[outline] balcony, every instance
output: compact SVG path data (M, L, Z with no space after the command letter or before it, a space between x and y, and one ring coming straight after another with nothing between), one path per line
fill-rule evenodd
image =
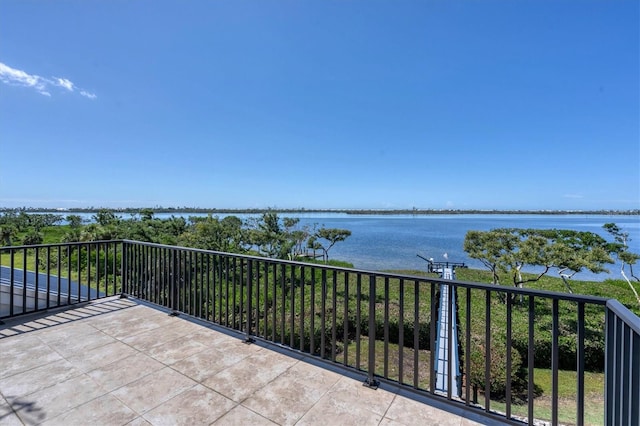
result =
M0 350L3 368L0 372L0 424L72 424L92 422L98 424L321 424L576 424L638 424L640 401L640 320L615 300L331 267L127 241L111 241L0 249L3 319L0 329ZM460 355L460 375L450 366L446 390L436 388L437 365L435 352L438 294L447 287L459 321L449 322L447 333L460 335L458 348L448 347ZM593 421L585 389L593 368L604 370L601 413ZM536 397L540 358L548 350L551 393L543 403ZM568 402L559 391L567 364L573 369L575 398ZM550 338L548 346L541 344L535 312L548 311ZM504 375L505 396L496 399L493 387L496 375ZM591 347L593 340L604 339L607 345L601 355ZM507 323L502 331L491 327L501 316ZM572 359L566 359L567 346L576 349ZM516 348L523 332L527 348Z
M363 387L361 379L314 362L301 354L257 344L246 345L241 337L194 319L169 316L165 310L133 300L115 297L95 301L72 308L24 319L10 319L0 329L0 348L3 359L3 368L0 374L0 392L4 399L0 408L0 424L127 424L134 421L138 424L198 425L203 424L358 424L431 423L471 425L478 423L462 419L459 412L433 407L402 393L398 387L374 390Z

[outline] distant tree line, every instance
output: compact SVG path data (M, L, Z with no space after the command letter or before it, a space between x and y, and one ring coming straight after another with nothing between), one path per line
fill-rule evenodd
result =
M0 212L8 212L21 211L27 213L50 213L54 211L60 214L83 213L96 213L107 210L111 211L117 214L135 214L143 210L149 210L155 213L171 214L175 213L220 214L261 214L271 212L282 214L321 213L334 213L366 215L447 215L470 214L500 214L511 215L515 214L542 215L640 215L640 209L621 210L609 209L587 210L559 210L479 209L425 209L421 208L399 209L318 209L296 208L220 208L182 207L168 207L156 206L152 208L110 208L94 207L59 209L44 208L40 207L6 208L0 207Z
M44 242L43 229L67 221L66 232L56 241L46 242L80 242L124 239L234 253L253 254L274 258L291 260L307 257L322 258L325 262L329 260L329 251L337 243L343 241L351 235L350 230L305 225L301 226L298 218L280 217L276 211L265 211L258 217L253 217L244 221L233 215L220 218L211 214L205 217L192 216L187 219L181 216L172 216L166 219L156 218L154 209L142 209L131 213L127 220L113 210L101 209L93 215L91 223L85 223L79 214L64 215L47 213L31 214L22 209L9 211L0 214L0 240L5 247L18 243L26 245L40 244Z

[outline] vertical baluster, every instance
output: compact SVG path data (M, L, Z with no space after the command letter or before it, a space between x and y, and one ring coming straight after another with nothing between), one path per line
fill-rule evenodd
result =
M559 314L558 310L559 301L555 297L552 302L552 349L551 360L552 382L552 424L558 424L558 381L559 359L558 341L559 335Z
M528 421L530 425L533 425L534 417L534 344L535 346L534 337L535 313L535 303L533 295L529 295L529 316L528 333L529 333L528 348Z
M389 277L385 277L384 282L384 324L383 328L384 338L384 346L383 359L384 363L383 368L383 377L388 380L388 370L389 348Z
M295 345L294 341L295 337L295 285L296 281L295 266L291 265L290 268L290 278L289 293L290 297L289 314L289 334L290 332L289 346L294 349Z
M584 321L584 302L579 302L577 306L577 313L578 317L577 322L577 396L577 405L576 422L578 426L584 426L584 375L585 371L584 352L585 348L584 343L585 334Z
M331 354L331 359L334 363L336 360L337 338L337 273L334 269L332 272L332 326L331 331L332 335L331 342L332 349Z
M304 351L305 347L305 332L304 328L305 318L305 301L304 297L305 281L305 270L304 266L300 266L300 299L299 303L300 307L300 335L299 333L300 338L299 347L300 351Z
M311 355L315 354L316 347L315 346L315 306L316 272L316 268L312 266L311 270L310 297L310 348L309 350Z
M254 342L251 336L252 322L252 298L253 294L252 292L253 278L253 264L251 259L247 259L247 263L246 286L247 287L246 294L246 333L245 342Z
M47 263L46 270L46 274L47 278L46 285L46 309L50 309L51 287L51 246L47 246L46 265Z
M430 352L429 381L429 390L432 394L435 392L436 382L436 368L435 370L436 345L437 333L436 335L437 313L437 308L436 285L434 282L430 282L430 329L429 348ZM418 346L416 346L414 355L416 359L416 376L417 374L417 365L418 353L417 355ZM416 300L418 300L419 293L416 288ZM417 379L416 381L415 387L417 387ZM416 310L418 309L418 305L416 305ZM416 326L418 325L416 321Z
M369 278L369 301L368 339L368 376L364 384L369 387L373 388L377 388L379 384L374 376L375 372L375 342L376 338L375 319L376 297L376 276L372 273Z
M357 275L356 290L356 360L355 365L356 369L360 370L361 366L361 329L362 313L361 309L362 291L362 274L358 273Z
M485 296L485 411L490 412L490 386L491 346L491 292L486 289Z
M419 378L420 374L419 363L419 357L420 343L419 339L420 325L419 317L420 305L420 282L417 280L414 281L414 354L413 379L413 387L418 390L419 386ZM430 357L430 392L434 393L435 385L434 362L435 323L434 325L435 313L435 289L432 282L431 285L431 331L429 343Z
M471 382L471 373L470 375L471 367L471 287L466 287L466 300L465 341L465 405L469 407L471 397L470 393L472 385Z
M506 388L505 392L506 400L506 415L507 419L511 419L511 401L512 397L511 393L512 379L512 310L512 299L514 295L506 292L506 322L507 320L506 329Z
M401 385L404 381L403 375L404 351L404 279L400 279L399 284L399 314L398 312L399 320L398 318L399 325L398 348L399 352L398 357L398 381Z

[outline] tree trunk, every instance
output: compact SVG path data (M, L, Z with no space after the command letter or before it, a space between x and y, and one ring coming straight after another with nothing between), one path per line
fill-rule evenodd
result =
M640 305L640 297L638 294L638 293L627 276L626 275L624 271L624 262L621 269L621 274L627 282L629 286L633 292L639 305Z

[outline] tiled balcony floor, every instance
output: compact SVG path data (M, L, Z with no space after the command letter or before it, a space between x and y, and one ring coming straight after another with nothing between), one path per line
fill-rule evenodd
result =
M171 317L161 310L139 304L135 300L112 298L91 303L85 306L29 318L8 320L0 328L0 425L36 424L55 425L274 425L463 425L488 424L482 417L474 418L478 423L445 406L437 408L419 401L399 390L388 386L373 390L362 386L362 378L341 374L298 354L275 350L260 344L245 344L241 339L184 317Z

